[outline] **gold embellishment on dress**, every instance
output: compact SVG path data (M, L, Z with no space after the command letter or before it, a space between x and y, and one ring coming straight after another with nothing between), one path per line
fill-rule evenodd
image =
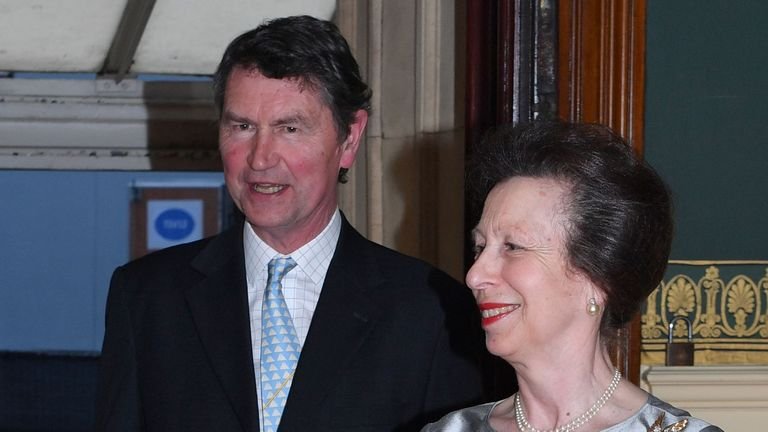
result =
M681 431L685 429L688 423L688 419L684 419L668 426L663 429L663 432L677 432Z
M662 412L653 424L649 427L648 432L662 432L662 426L666 413Z
M666 413L662 412L653 424L649 427L648 432L678 432L683 431L686 427L688 423L688 419L683 419L665 427L662 426Z

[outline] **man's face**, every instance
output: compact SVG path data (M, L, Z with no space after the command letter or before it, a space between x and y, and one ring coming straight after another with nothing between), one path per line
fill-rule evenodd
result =
M223 107L219 130L219 143L227 186L234 201L259 237L281 253L289 253L311 240L325 227L337 206L337 181L339 169L352 166L368 114L361 109L356 115L348 137L340 143L331 111L323 102L319 93L310 87L302 86L295 79L273 79L265 77L257 71L235 68L231 73L225 90Z

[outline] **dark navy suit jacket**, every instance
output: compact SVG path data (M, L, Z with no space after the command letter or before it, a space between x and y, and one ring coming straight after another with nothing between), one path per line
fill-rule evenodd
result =
M476 363L484 347L474 304L468 289L434 267L366 240L344 218L337 248L333 256L301 355L280 426L280 431L413 431L455 409L479 402L482 381ZM115 269L109 291L96 424L99 431L258 431L258 414L252 356L241 224L217 236L156 252Z

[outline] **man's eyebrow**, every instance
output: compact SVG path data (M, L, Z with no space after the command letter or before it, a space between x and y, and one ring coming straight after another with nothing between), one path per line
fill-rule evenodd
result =
M250 124L254 123L252 120L245 116L239 115L230 111L226 111L221 115L222 120L242 123L246 123Z
M295 125L295 124L308 125L312 123L309 118L305 115L301 113L293 113L282 117L278 118L270 123L270 126Z

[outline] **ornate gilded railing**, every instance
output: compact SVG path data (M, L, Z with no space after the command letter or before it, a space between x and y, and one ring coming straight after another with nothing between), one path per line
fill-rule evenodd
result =
M752 261L671 261L665 278L660 285L649 297L643 309L642 322L642 344L641 363L648 365L664 364L669 322L675 320L673 335L674 341L681 341L687 338L688 330L684 321L676 319L683 316L690 321L695 351L695 364L768 364L768 261L756 260Z

